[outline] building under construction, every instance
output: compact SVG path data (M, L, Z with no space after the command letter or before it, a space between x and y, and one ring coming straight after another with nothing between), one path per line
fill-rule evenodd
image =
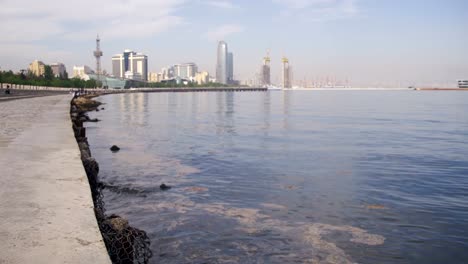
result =
M284 57L282 59L282 80L281 87L284 88L290 88L292 87L291 78L291 69L290 67L288 58Z
M264 87L265 86L271 85L271 71L270 64L271 60L269 54L269 52L267 52L267 56L263 58L263 64L261 70L261 83Z

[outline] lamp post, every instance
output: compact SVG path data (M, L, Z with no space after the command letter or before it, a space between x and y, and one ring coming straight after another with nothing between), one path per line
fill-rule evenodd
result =
M25 69L21 69L20 72L20 74L22 85L23 90L25 85L24 82L26 80L26 76L25 74L26 70Z
M1 70L1 66L0 68L0 89L3 89L3 71Z

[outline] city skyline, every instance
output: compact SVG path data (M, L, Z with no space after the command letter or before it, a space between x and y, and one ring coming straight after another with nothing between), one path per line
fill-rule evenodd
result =
M9 0L2 2L0 13L6 22L0 30L3 37L0 41L0 70L18 70L27 68L31 61L38 60L48 63L63 62L69 70L74 65L95 65L95 59L91 52L95 49L94 39L98 33L102 39L101 48L104 52L102 59L102 69L112 73L111 56L129 47L149 56L148 72L155 72L167 65L172 65L178 62L192 61L215 76L217 41L225 40L235 52L234 79L247 80L256 78L266 50L271 50L271 83L278 83L281 75L281 59L284 55L294 62L294 80L309 80L329 77L352 82L353 86L372 86L378 84L395 86L399 83L420 85L438 83L455 85L457 79L467 78L468 73L466 24L465 13L468 3L460 0L444 1L431 0L427 1L313 0L278 0L249 2L245 1L156 1L135 0L119 3L105 0L93 5L103 6L98 11L88 10L92 1L85 0L77 3L74 14L70 14L65 5L55 0L15 2Z

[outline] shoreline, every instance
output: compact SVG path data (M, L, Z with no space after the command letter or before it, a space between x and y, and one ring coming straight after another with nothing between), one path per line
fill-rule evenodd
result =
M95 93L94 95L85 95L72 99L70 103L70 115L75 136L81 155L81 160L87 175L91 191L95 214L98 225L109 255L113 263L148 263L148 260L152 257L152 253L150 249L150 241L145 231L132 227L127 220L117 215L107 215L105 209L102 192L102 184L99 179L99 164L92 156L86 134L85 122L96 122L99 120L90 120L86 113L98 109L101 103L90 98L101 96Z
M415 90L422 91L468 91L468 88L415 88Z
M419 87L403 88L395 87L391 88L365 87L335 88L306 88L300 87L285 89L270 89L262 87L172 87L168 88L164 87L158 88L139 88L117 89L85 88L84 91L89 94L93 94L99 96L110 94L135 93L150 93L173 92L266 92L270 91L274 92L283 91L468 91L468 88L461 88L453 87L449 88L433 87ZM70 93L71 90L80 90L77 88L51 87L21 87L15 88L12 90L21 92L28 91L32 91L38 93L43 92ZM8 101L7 96L0 95L0 101Z

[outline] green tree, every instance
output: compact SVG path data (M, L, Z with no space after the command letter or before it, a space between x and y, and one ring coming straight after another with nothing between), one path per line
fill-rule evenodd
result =
M80 79L75 77L70 80L71 82L71 86L75 88L84 88L84 81Z
M87 88L96 88L97 84L97 81L93 79L90 79L86 81L85 86Z
M26 73L25 75L26 70L20 70L20 77L22 81L23 79L23 81L27 79Z
M64 80L68 80L68 75L67 71L63 71L65 72L62 74L60 74L60 79Z
M52 68L48 65L45 65L44 72L44 79L48 81L50 81L54 79L54 76Z

